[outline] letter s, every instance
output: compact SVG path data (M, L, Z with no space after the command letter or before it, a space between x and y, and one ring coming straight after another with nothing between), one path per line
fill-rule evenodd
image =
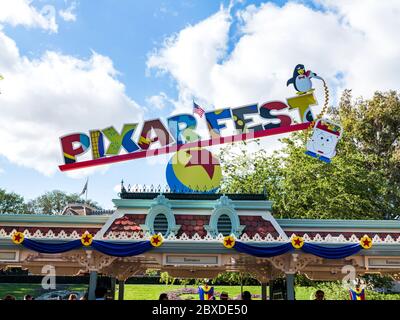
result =
M263 129L269 129L282 127L291 125L292 121L291 117L287 115L273 115L272 116L271 111L276 110L282 110L286 108L289 108L289 106L282 102L278 101L271 101L273 102L268 102L264 104L260 107L260 116L265 119L278 119L281 121L278 123L270 123L265 125Z

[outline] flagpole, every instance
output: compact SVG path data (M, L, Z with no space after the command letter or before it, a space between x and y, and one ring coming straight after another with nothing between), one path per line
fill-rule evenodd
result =
M87 202L88 188L88 182L89 178L87 178L87 183L85 195L85 205Z
M87 215L86 208L87 201L88 187L88 182L89 178L87 178L86 186L85 195L84 210L85 216Z

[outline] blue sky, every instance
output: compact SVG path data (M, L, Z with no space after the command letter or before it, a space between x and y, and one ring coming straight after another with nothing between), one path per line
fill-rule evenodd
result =
M80 0L75 11L77 18L75 22L67 22L57 19L59 27L58 33L51 33L38 29L28 29L23 26L14 27L9 25L4 26L5 33L15 40L22 55L34 58L40 57L47 49L86 59L91 55L92 50L111 58L115 67L120 73L117 77L126 85L126 93L141 105L146 106L146 98L162 91L172 96L176 94L174 85L169 79L146 75L146 65L147 55L156 47L163 42L164 38L184 28L190 24L195 24L218 11L221 4L227 7L230 1L156 0L152 1L108 0L85 1ZM4 171L0 177L0 187L19 193L29 199L51 190L60 189L69 192L80 192L87 178L71 179L61 172L48 177L33 169L15 165L3 157L0 157L0 166ZM111 198L116 195L112 188L123 179L132 184L166 184L162 165L141 175L146 163L145 159L137 161L115 165L108 170L106 174L95 174L89 178L89 197L107 207L112 206ZM65 1L33 1L32 5L39 9L46 4L62 7ZM160 115L154 112L150 108L144 117L151 119ZM168 116L170 110L166 109L161 116Z
M12 9L15 3L11 0L2 3L9 8L9 16L0 17L0 35L15 42L20 54L15 57L15 66L27 66L31 72L41 72L37 60L47 64L46 52L53 52L60 56L78 59L74 63L88 63L85 67L76 67L81 71L98 68L89 63L95 53L109 59L117 73L107 80L126 87L117 96L133 100L137 109L142 111L144 119L165 118L172 113L190 109L187 96L195 96L207 105L228 105L233 107L266 99L284 100L288 95L285 79L299 59L321 71L329 82L334 102L343 87L359 88L358 93L367 96L375 89L398 89L398 76L392 62L398 57L399 45L395 44L396 33L385 32L385 37L375 36L385 31L384 24L390 25L390 31L398 25L399 17L388 16L384 5L377 2L369 9L357 1L350 5L344 1L271 1L234 1L231 10L227 10L231 1L193 0L154 0L150 1L112 0L53 0L17 1L30 7L33 20ZM0 151L0 187L21 194L28 200L50 190L59 189L69 192L80 192L86 180L86 175L71 177L56 170L37 169L37 164L42 158L27 160L38 148L29 149L29 143L37 137L22 142L21 152ZM111 199L117 196L114 187L123 179L130 184L165 185L165 163L149 164L145 159L112 165L106 170L89 173L89 196L106 208L112 207ZM19 119L26 110L26 101L33 101L36 107L28 112L46 112L36 94L28 95L25 90L17 96L27 96L20 104L11 99L7 100L6 81L14 72L21 72L21 77L33 78L46 82L47 77L14 68L7 69L7 47L12 54L12 46L5 40L5 50L0 52L0 74L5 70L6 80L1 81L0 111L6 119ZM60 124L57 132L72 133L77 129L63 125L62 117L68 117L68 108L63 101L71 94L72 81L63 83L66 92L58 92L50 100L61 115L56 119L44 116L36 124ZM55 8L56 31L47 26L37 15L45 5ZM370 61L377 61L374 67L380 71L382 81L375 82L362 74ZM125 103L119 110L118 118L107 121L118 128L125 117L127 122L131 122L130 113L121 113L130 103ZM105 119L88 120L76 125L82 131L88 132ZM164 108L157 108L149 102L149 97L163 97ZM67 21L61 17L60 10L71 9L74 19ZM104 109L93 106L89 111L99 119ZM62 158L48 155L50 165L62 163ZM359 13L369 18L369 25L359 20ZM58 136L50 136L48 141L53 141L59 149ZM382 54L376 50L378 40L380 48L389 48ZM356 54L355 47L364 51L363 58ZM16 133L10 137L19 142L20 135ZM107 69L107 63L102 60L100 68ZM51 84L47 84L43 89L45 95ZM173 39L166 44L165 39L174 35ZM58 65L54 72L59 72L63 67ZM200 58L196 56L196 51L202 51ZM335 37L341 37L338 43Z

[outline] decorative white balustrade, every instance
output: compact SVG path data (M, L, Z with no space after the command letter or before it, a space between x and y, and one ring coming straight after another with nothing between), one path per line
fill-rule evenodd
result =
M349 237L342 234L338 236L333 236L329 234L325 236L318 234L312 235L304 234L303 238L305 242L322 243L334 243L338 244L343 243L358 243L361 239L354 234ZM51 230L43 233L39 230L33 233L28 230L23 231L25 238L34 239L50 239L69 240L80 239L80 234L75 230L68 234L63 230L57 233L56 233ZM190 236L185 233L179 236L171 234L164 241L171 242L177 241L182 242L222 242L224 236L220 233L216 238L209 234L203 237L196 233L194 235ZM103 237L97 240L147 240L151 237L149 234L126 232L109 232ZM253 242L282 243L287 242L295 235L293 234L287 239L280 236L276 237L270 234L263 236L256 234L253 236L249 236L245 233L237 240L245 242ZM383 238L376 234L368 234L372 239L374 244L400 244L400 236L396 239L389 235ZM15 229L10 232L6 232L4 228L0 228L0 239L10 239L12 234L17 231Z

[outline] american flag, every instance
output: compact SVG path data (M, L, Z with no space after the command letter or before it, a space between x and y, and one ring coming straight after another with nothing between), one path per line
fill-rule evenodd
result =
M203 109L197 104L193 101L193 114L198 114L201 118L204 115L205 111L204 109Z
M87 180L82 191L79 195L80 196L81 196L87 192L88 184L88 178Z

